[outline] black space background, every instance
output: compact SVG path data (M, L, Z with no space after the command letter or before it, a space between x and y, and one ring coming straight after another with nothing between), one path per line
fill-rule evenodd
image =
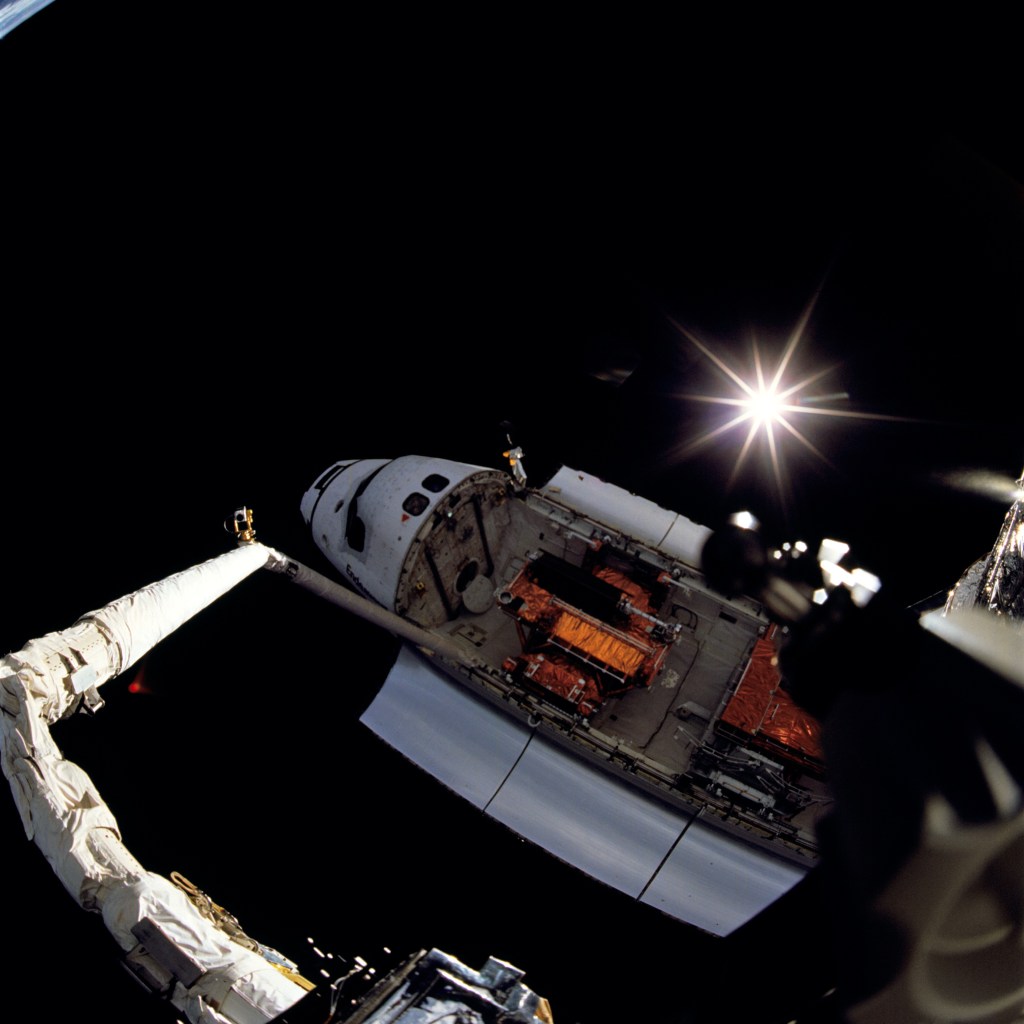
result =
M944 64L880 80L876 66L767 46L767 39L648 27L627 39L614 24L579 26L380 14L377 19L288 13L281 4L226 7L196 24L171 9L58 0L0 41L3 92L4 594L3 644L8 651L128 591L226 549L219 521L241 502L254 506L261 539L322 570L297 514L301 493L335 458L419 452L496 465L509 419L535 479L565 461L712 525L738 506L754 508L775 540L836 534L906 603L944 589L992 543L1004 506L935 482L963 467L1016 477L1024 463L1020 392L1024 219L1016 123L993 76L962 92ZM268 577L249 580L146 661L147 695L129 696L124 679L108 684L103 713L55 730L64 752L88 770L118 817L128 848L153 871L181 871L235 913L251 934L316 970L305 936L342 953L436 945L476 966L490 953L517 963L563 1022L686 1021L708 978L724 974L721 946L578 876L469 809L357 726L395 651L394 642ZM74 908L22 832L9 800L0 802L9 923L2 944L5 978L53 1021L93 1006L107 1022L165 1019L120 971L99 922ZM741 438L732 433L693 458L677 457L715 411L677 396L726 387L672 324L681 322L736 366L747 364L753 336L771 361L820 287L796 369L829 368L819 392L848 392L847 410L905 417L907 422L800 420L829 464L788 443L781 491L756 457L726 489ZM821 920L809 914L726 954L739 982L715 1000L721 1019L789 1020L827 969ZM599 377L624 362L636 370L618 389ZM865 672L885 670L882 649L863 653ZM763 962L785 959L768 980Z

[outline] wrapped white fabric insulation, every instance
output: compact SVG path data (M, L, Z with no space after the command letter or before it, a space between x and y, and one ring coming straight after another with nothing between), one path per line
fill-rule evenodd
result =
M173 1004L195 1024L261 1024L274 1018L305 995L308 990L260 955L238 944L206 918L182 891L165 878L145 870L123 845L115 818L82 768L64 759L47 726L70 712L98 686L128 668L164 637L277 555L260 544L248 544L144 588L84 616L69 629L32 641L0 662L0 758L28 837L36 843L69 893L83 908L101 913L106 926L126 953L129 966L152 987L165 992Z

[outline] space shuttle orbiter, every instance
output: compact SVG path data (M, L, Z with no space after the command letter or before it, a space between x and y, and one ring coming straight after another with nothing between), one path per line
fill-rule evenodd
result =
M714 934L727 935L796 883L817 861L815 823L829 804L817 725L779 686L773 618L761 602L742 595L726 598L709 587L699 565L710 530L592 475L566 467L539 488L496 469L418 456L341 461L327 468L303 497L302 512L314 540L349 585L422 635L406 647L363 720L379 736L485 813L583 871L644 903Z

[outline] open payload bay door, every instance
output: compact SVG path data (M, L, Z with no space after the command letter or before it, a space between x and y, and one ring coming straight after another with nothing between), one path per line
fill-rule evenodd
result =
M697 812L671 806L630 787L466 691L408 647L403 647L382 689L360 720L383 740L488 815L587 874L683 922L720 936L730 934L791 888L807 873L802 867L745 842L699 818Z

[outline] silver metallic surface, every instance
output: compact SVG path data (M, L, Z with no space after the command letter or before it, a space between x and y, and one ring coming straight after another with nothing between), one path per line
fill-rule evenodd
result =
M696 820L687 830L641 898L642 902L717 935L727 935L773 902L801 879L806 872L797 866L778 859L759 849Z
M595 878L671 916L715 934L727 935L780 896L804 876L804 869L705 824L642 793L562 749L533 730L481 702L405 646L381 690L361 721L390 745L460 795L524 837Z
M472 697L447 677L437 671L404 645L396 662L378 695L360 720L382 739L458 794L480 808L484 808L497 791L532 736L531 730Z
M689 821L689 816L645 796L537 736L489 807L488 813L520 834L596 878L634 897L638 897Z
M950 594L944 610L949 613L976 606L1019 624L1024 623L1024 500L1017 498L1007 511L995 543L986 560L974 564L966 571ZM1024 478L1018 480L1015 494L1020 494L1024 484Z

